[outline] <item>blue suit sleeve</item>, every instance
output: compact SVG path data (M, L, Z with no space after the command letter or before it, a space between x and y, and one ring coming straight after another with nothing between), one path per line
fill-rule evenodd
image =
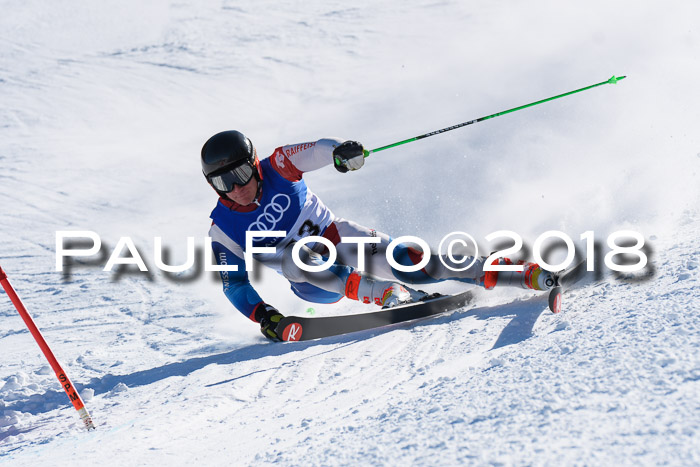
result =
M242 313L247 317L254 320L254 313L256 306L263 301L250 283L245 266L244 260L239 257L218 242L212 242L212 247L217 264L230 266L234 265L238 265L238 271L219 271L223 286L224 293L233 305Z

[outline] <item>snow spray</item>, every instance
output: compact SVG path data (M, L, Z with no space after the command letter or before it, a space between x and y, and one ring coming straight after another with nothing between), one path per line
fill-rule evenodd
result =
M10 283L4 270L0 267L0 283L9 297L25 323L30 332L38 344L55 373L59 381L79 415L88 430L94 430L95 428L91 417L84 405L83 401L70 380L67 376L57 360L17 294Z

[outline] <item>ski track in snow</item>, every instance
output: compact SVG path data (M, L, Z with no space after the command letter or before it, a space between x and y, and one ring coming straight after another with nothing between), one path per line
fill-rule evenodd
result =
M323 2L300 8L296 2L189 5L169 2L46 5L33 0L4 6L0 34L0 262L92 414L98 430L87 433L32 337L3 293L0 298L0 463L11 465L72 465L84 458L110 465L202 464L227 465L486 465L700 465L700 235L697 118L697 60L698 40L691 21L700 11L691 1L667 7L591 2L586 11L547 3L483 5L418 0L400 4ZM279 145L339 134L374 147L577 87L615 72L630 74L625 82L440 136L372 157L360 172L342 176L329 169L308 175L308 183L337 214L396 235L416 234L432 242L459 228L477 236L508 227L529 239L546 230L559 229L574 237L593 228L601 236L622 228L642 231L650 244L651 262L646 275L604 277L568 293L560 316L547 311L546 297L511 291L478 292L475 306L427 320L311 342L272 344L228 304L215 280L206 275L189 282L130 272L117 277L101 271L104 261L73 265L69 280L54 269L56 230L93 230L101 234L107 255L120 236L132 236L149 265L153 265L153 236L164 235L176 261L185 261L178 247L186 236L204 237L214 198L201 176L197 155L203 141L216 131L236 127L250 135L262 157ZM255 283L263 297L291 315L313 307L319 316L367 310L349 302L320 306L299 302L282 279L265 272ZM440 284L433 289L453 293L455 284ZM668 69L674 70L674 86L667 86Z

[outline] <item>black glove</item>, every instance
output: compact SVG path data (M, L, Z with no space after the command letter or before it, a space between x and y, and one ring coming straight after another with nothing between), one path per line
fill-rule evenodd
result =
M267 338L272 340L279 341L283 339L274 331L277 325L284 316L274 307L263 302L256 307L254 317L257 322L259 322L262 334Z
M361 143L354 141L345 141L335 148L333 152L333 160L335 168L340 172L343 173L360 169L364 163L364 149Z

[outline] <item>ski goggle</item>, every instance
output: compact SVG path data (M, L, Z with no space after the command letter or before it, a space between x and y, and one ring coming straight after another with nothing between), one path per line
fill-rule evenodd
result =
M229 192L233 190L235 185L243 186L247 184L251 179L254 173L254 167L247 161L241 165L228 169L220 173L211 174L208 178L209 182L218 190L224 192Z

